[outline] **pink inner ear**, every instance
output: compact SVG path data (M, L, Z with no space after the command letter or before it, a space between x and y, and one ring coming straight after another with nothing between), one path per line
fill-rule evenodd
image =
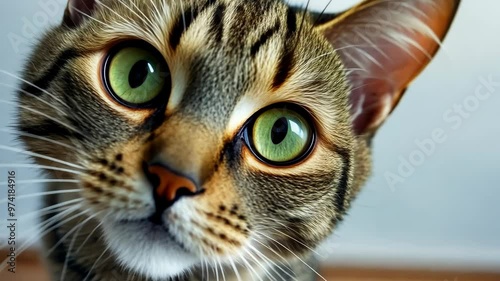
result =
M439 47L439 41L445 36L458 5L459 0L442 0L438 1L420 0L405 1L399 0L387 1L373 0L367 1L353 9L348 11L338 20L319 27L338 52L348 70L348 76L352 85L351 100L354 128L357 134L362 134L375 130L386 118L396 105L407 86L429 62Z
M94 10L96 4L95 1L97 0L69 0L65 16L65 21L68 25L73 26L77 26L81 24L87 17L91 15Z
M351 109L354 129L357 134L363 134L371 124L376 124L381 123L390 112L393 98L394 89L390 88L386 88L391 85L382 80L369 78L359 79L350 76L350 79L356 81L358 85L351 90L350 101L352 107Z

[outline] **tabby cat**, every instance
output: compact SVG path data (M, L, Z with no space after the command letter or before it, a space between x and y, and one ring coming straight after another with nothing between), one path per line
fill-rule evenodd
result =
M51 230L44 239L54 280L297 280L302 281L320 279L313 251L340 223L370 172L370 145L374 134L399 101L408 85L431 60L448 30L459 5L459 0L368 0L345 12L337 14L310 13L275 0L69 0L62 24L43 35L26 66L23 86L18 96L19 112L17 128L22 141L49 178L73 182L47 184L47 190L56 192L46 198L46 205L54 207L45 218Z

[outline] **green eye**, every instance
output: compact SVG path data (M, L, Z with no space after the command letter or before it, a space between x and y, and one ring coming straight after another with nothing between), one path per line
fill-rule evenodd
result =
M112 51L105 65L105 74L106 86L114 98L125 105L133 107L142 107L150 105L153 101L161 95L168 96L170 89L170 75L168 66L160 53L149 45L138 43L122 45Z
M279 165L289 165L301 160L310 152L314 142L314 132L308 120L303 116L307 115L301 110L296 111L285 107L274 107L263 112L256 118L250 130L247 134L250 144L258 158L266 162Z

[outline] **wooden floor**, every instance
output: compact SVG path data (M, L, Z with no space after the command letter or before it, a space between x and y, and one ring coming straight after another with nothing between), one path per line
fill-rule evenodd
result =
M500 281L500 273L495 274L491 273L444 272L433 272L421 270L399 270L359 268L325 268L322 272L323 277L329 281L397 281L488 281ZM18 258L16 272L15 274L5 271L0 272L0 281L50 281L49 276L42 266L40 258L34 253L26 253ZM2 257L6 255L4 251L0 251Z

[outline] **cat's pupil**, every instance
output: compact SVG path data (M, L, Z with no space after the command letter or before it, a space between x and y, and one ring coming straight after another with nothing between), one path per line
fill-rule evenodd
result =
M285 138L287 136L289 127L287 118L283 117L281 118L280 118L275 122L271 131L271 139L272 141L275 145L281 143Z
M129 75L129 79L128 77L130 87L134 89L139 87L144 83L148 76L150 72L150 65L148 61L144 60L139 60L141 61L136 62L131 69Z

